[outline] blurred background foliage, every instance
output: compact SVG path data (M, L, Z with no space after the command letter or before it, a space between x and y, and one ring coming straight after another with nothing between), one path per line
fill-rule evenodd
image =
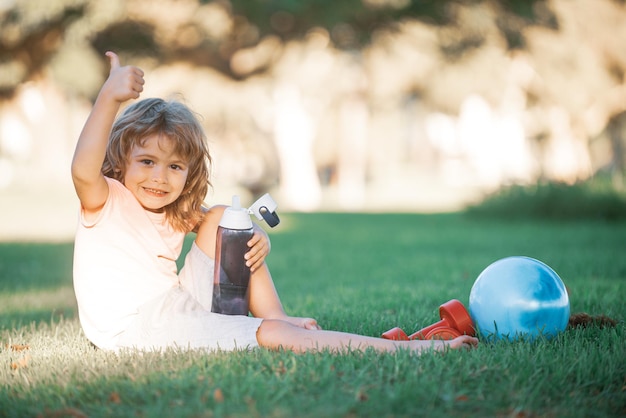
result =
M540 26L558 30L558 19L546 2L535 0L488 1L438 0L346 0L339 2L328 0L218 0L214 1L202 0L114 0L106 3L90 0L4 0L0 6L2 20L0 57L3 71L0 77L0 93L9 98L20 84L31 79L55 62L68 46L84 63L93 65L93 53L116 50L134 57L149 57L159 64L175 61L186 61L198 66L210 66L235 79L251 76L249 72L241 71L231 65L236 51L257 46L264 40L275 37L282 43L304 39L311 31L324 30L332 42L332 47L347 50L364 50L379 35L396 30L406 21L418 20L437 27L450 29L449 33L441 33L439 48L448 60L453 61L485 44L491 28L481 27L484 22L495 26L506 43L507 51L525 47L523 30L529 26ZM86 88L80 80L89 71L102 70L101 67L73 67L71 63L63 65L64 75L56 74L61 81L67 81L67 88L79 94L96 95L99 83ZM475 13L478 19L470 27L462 28L458 16L465 12ZM480 18L493 21L480 22Z
M388 210L433 211L460 209L500 190L548 183L574 185L602 175L612 194L623 197L626 151L626 3L622 0L166 0L1 0L0 5L0 191L6 203L19 201L33 189L69 189L68 168L77 135L109 68L103 52L114 49L124 62L140 66L148 75L145 95L180 96L203 116L217 162L214 168L216 191L211 200L219 200L236 190L250 197L272 190L286 208L297 210Z

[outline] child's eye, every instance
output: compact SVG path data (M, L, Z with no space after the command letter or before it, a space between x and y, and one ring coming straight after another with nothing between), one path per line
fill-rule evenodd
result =
M153 163L153 161L148 159L144 159L140 161L142 164L147 165L152 165Z
M170 165L170 168L174 170L182 170L185 168L182 166L177 164L174 164Z

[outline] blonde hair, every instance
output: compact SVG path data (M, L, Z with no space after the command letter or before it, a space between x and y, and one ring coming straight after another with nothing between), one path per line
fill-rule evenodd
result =
M104 175L123 182L127 163L133 148L138 145L143 147L147 138L154 135L162 135L173 142L177 154L187 162L189 171L184 189L177 200L164 208L168 220L176 230L187 232L193 229L202 218L202 205L211 184L209 178L211 158L206 141L206 136L195 114L185 105L176 101L166 101L156 97L139 101L127 107L114 123L110 136L102 169Z

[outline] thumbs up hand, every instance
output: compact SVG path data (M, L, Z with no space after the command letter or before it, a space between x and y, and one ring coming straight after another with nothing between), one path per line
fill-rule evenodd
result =
M118 55L110 51L105 54L109 59L111 65L109 76L103 87L103 92L105 91L109 94L111 98L120 103L130 99L134 99L138 98L143 90L144 80L144 72L136 66L121 66Z

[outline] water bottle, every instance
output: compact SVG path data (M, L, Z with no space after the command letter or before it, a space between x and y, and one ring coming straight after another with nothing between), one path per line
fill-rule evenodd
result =
M264 219L272 227L280 223L275 211L276 203L266 194L249 208L242 208L238 196L232 196L232 206L225 209L218 227L216 239L216 247L213 286L212 312L231 315L248 315L249 309L249 294L250 268L246 266L244 256L249 250L247 243L253 236L253 225L249 215L253 214L259 219Z

